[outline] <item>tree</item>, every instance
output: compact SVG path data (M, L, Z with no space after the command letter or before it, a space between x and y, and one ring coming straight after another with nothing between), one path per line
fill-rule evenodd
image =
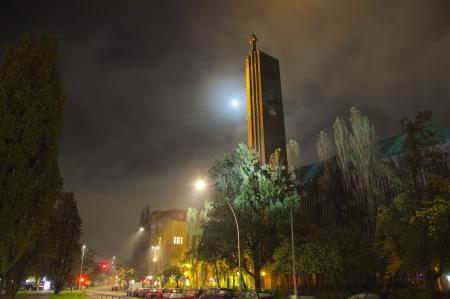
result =
M128 281L133 278L134 272L134 268L129 267L124 264L122 264L118 269L117 274L120 284L123 287L128 285Z
M230 222L228 218L230 217L228 210L212 209L208 214L208 221L204 224L203 231L199 244L197 253L200 260L210 266L213 270L218 287L220 287L220 273L226 272L222 268L231 269L237 267L236 241L231 242L229 241L236 238L236 232L234 224Z
M194 285L198 285L199 281L197 268L199 265L200 256L199 255L199 248L203 233L203 226L207 219L206 215L209 208L209 203L207 200L205 203L204 209L200 210L193 208L188 208L187 215L187 230L189 238L187 251L185 254L185 262L191 265L190 270L193 276L194 280Z
M39 34L36 38L26 35L18 39L14 45L7 48L0 62L0 228L0 264L1 288L5 289L6 297L13 297L28 268L31 257L38 240L46 231L52 207L56 201L62 185L58 164L59 143L63 119L63 108L66 101L59 65L58 40L46 34Z
M405 138L402 147L402 152L398 157L393 157L390 163L390 182L395 195L394 201L385 201L377 217L377 243L383 251L383 256L388 262L387 271L393 274L397 272L424 272L426 289L434 296L436 280L450 261L448 250L450 243L448 236L450 232L449 226L450 212L450 180L448 168L448 158L438 147L438 141L434 139L428 128L432 116L430 112L418 112L414 120L402 119L401 124Z
M300 147L298 143L297 142L293 140L289 140L288 144L286 146L288 167L287 168L289 174L292 174L299 169L303 164Z
M366 237L371 238L374 230L374 221L377 209L376 198L379 193L378 188L382 174L379 164L380 155L374 127L370 123L368 117L363 115L358 109L352 107L350 111L350 131L348 128L345 121L338 117L333 125L338 165L344 180L344 186L352 201L352 205L355 211L355 216L359 217L359 223L363 232Z
M256 290L261 288L260 271L272 258L273 252L280 242L278 233L282 225L286 226L290 207L298 203L299 197L296 191L289 187L294 184L282 169L270 167L270 165L261 165L258 159L258 153L244 145L240 144L235 153L226 155L221 159L216 159L211 170L211 178L214 183L213 188L213 199L211 211L207 214L209 219L205 226L202 242L205 247L208 243L212 247L218 244L210 243L222 240L234 248L227 252L236 252L236 230L234 220L228 206L227 201L233 206L239 222L242 254L242 265L248 274L254 278ZM216 239L206 232L210 230L215 233ZM237 259L232 259L235 266Z
M81 232L81 219L79 215L76 201L72 192L62 192L54 210L50 218L50 225L47 238L48 242L47 250L51 253L48 260L49 268L49 275L55 284L54 294L58 294L63 287L69 282L73 281L73 278L77 277L77 269L74 267L80 259L80 250L81 246L80 242Z
M163 275L168 278L173 280L175 283L177 289L179 286L179 280L181 279L182 275L180 268L176 266L170 266L163 270L162 275Z
M326 132L326 131L321 130L319 134L316 143L316 147L318 155L319 160L323 163L324 167L324 177L329 178L331 175L331 164L332 160L331 159L333 155L333 146L331 141Z
M316 228L302 239L300 245L296 247L295 256L296 267L302 275L309 274L320 274L326 277L329 285L333 287L336 297L340 290L356 286L353 285L345 285L349 273L360 272L367 270L366 265L373 263L372 255L373 255L370 244L362 242L360 232L346 228L340 227L329 227L326 233L322 229ZM291 270L292 260L290 256L290 244L284 240L274 253L274 261L271 265L271 270L277 273L291 274Z

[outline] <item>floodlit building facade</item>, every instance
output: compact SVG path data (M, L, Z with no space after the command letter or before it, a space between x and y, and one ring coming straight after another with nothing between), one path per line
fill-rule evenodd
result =
M180 265L182 256L186 249L187 237L187 226L186 217L187 213L185 210L171 209L172 210L160 211L153 211L150 218L151 236L151 255L150 259L152 263L150 272L156 275L169 266Z

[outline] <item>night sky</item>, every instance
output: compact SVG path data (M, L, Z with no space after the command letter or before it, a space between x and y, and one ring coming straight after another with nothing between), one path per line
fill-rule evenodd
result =
M57 35L60 39L62 73L68 98L60 155L60 166L66 190L75 192L83 222L84 241L104 257L116 256L128 257L138 223L138 216L143 205L150 205L151 209L184 208L201 205L207 195L196 194L191 185L196 178L206 176L212 158L234 149L239 142L246 142L245 79L245 61L250 33L257 34L259 48L280 60L287 139L296 139L303 147L306 162L316 159L314 142L320 129L330 129L336 115L347 117L350 107L356 106L369 116L381 138L399 134L399 118L413 115L418 109L431 109L437 122L450 127L450 1L377 0L371 1L327 1L321 0L289 1L110 1L21 1L3 0L0 5L0 49L11 43L22 33L44 31ZM241 102L237 109L231 106L232 98Z

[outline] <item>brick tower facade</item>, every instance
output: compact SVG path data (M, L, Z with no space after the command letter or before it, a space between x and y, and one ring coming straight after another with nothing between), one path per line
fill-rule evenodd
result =
M278 149L281 149L280 161L283 165L287 165L286 152L286 143L283 108L279 64L278 60L268 55L256 48L256 38L253 34L250 39L250 49L249 54L246 59L246 80L247 102L248 128L248 145L259 153L261 163L269 163L270 155Z

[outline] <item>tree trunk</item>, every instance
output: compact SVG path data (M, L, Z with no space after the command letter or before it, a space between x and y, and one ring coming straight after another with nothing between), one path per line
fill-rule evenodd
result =
M61 281L57 280L55 282L55 286L54 293L55 295L60 293L61 289L62 291L63 283Z
M425 278L425 287L430 297L433 298L436 296L436 290L435 285L436 281L435 278L435 274L434 270L430 267L430 268L426 270L424 274Z
M217 287L220 288L220 283L218 271L217 267L217 263L215 261L214 266L214 270L216 278L217 283Z
M259 262L257 261L255 261L254 264L254 272L255 290L257 291L261 290L261 277L260 279L261 266Z

